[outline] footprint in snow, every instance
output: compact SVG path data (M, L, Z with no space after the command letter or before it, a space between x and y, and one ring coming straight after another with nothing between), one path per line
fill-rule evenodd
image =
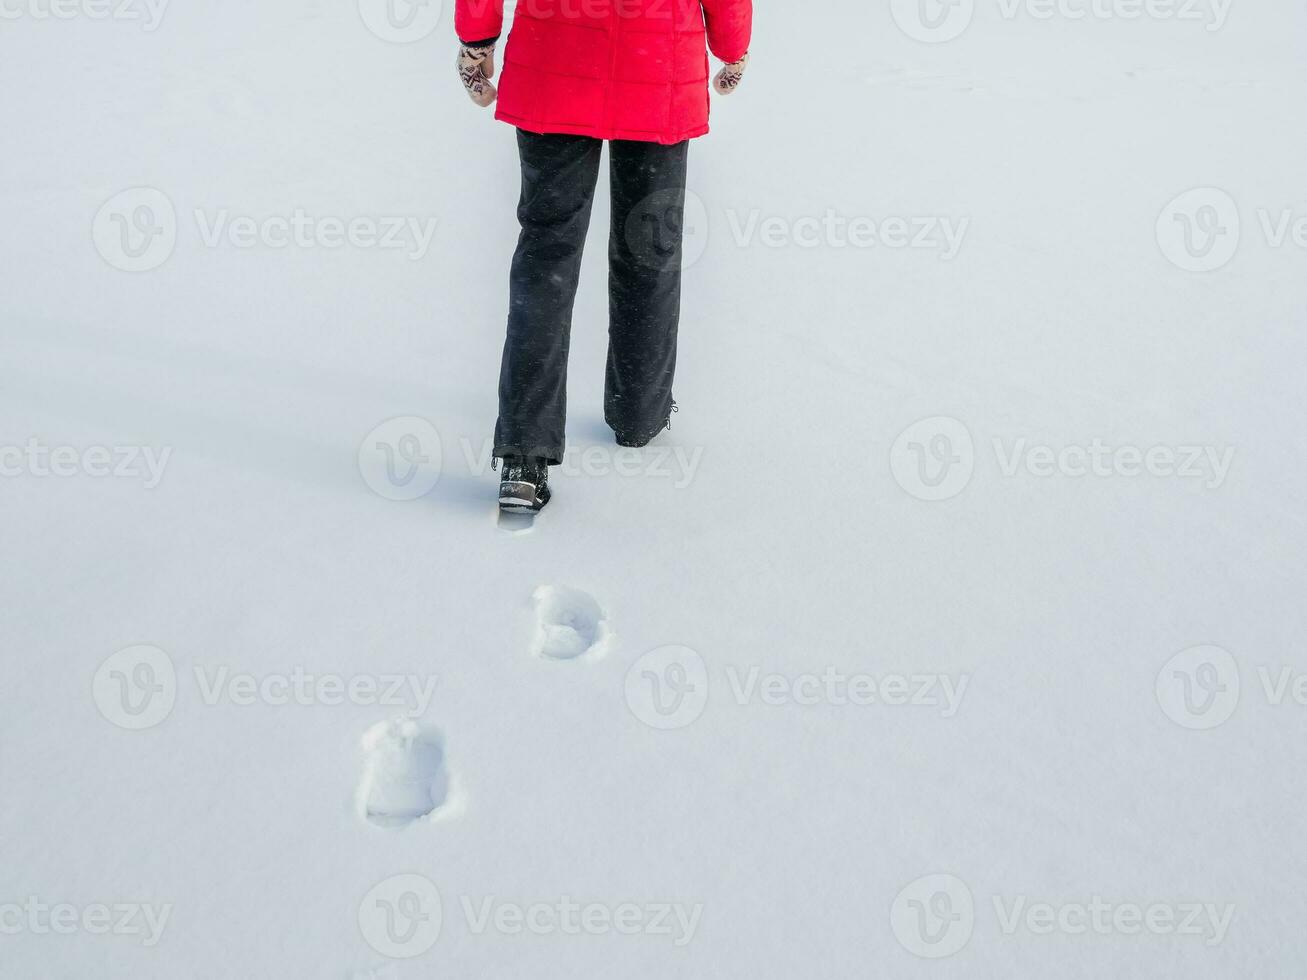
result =
M420 725L412 719L402 718L377 724L364 735L365 765L358 793L359 811L369 821L381 827L400 828L433 813L446 803L449 795L449 779L445 760L444 739L438 731Z
M597 659L606 653L613 636L603 609L593 597L583 591L563 586L541 586L533 595L537 620L533 651L536 656L556 660L569 660L585 657Z

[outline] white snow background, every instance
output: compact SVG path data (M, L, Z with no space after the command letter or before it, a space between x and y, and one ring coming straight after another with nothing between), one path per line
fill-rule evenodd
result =
M386 37L373 0L176 0L154 22L126 19L145 4L5 0L0 27L0 556L0 978L498 977L1291 978L1303 969L1306 692L1304 514L1307 330L1307 173L1307 11L1298 0L1164 1L760 2L749 73L691 152L691 227L674 429L618 469L602 419L607 192L602 178L575 319L570 392L572 461L530 533L499 529L488 455L519 179L512 130L471 105L455 79L451 0L416 11L416 37ZM208 222L295 215L437 222L428 250L205 242ZM113 236L168 225L162 194L175 210L176 244L155 268L135 272ZM902 245L894 217L967 228L955 255ZM102 476L99 446L170 451L157 486L138 470ZM96 909L134 903L170 910L157 942ZM386 487L378 445L431 460L413 482ZM1189 903L1233 909L1223 932L1177 929ZM303 705L274 684L300 674L356 685L352 697L318 686ZM392 675L435 685L385 705L365 685ZM650 922L657 905L699 911L692 936ZM541 908L567 899L588 908L588 928ZM146 714L115 713L113 691L133 706L163 684ZM1212 452L1172 473L1165 453ZM61 451L61 477L31 447ZM483 903L507 912L478 932ZM1084 928L1095 898L1115 910ZM878 236L854 245L841 222Z

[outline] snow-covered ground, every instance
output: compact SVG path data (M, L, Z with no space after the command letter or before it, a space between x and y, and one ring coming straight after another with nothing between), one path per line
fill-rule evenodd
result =
M112 0L4 0L0 22L0 497L4 518L0 611L0 977L508 977L1283 978L1302 970L1306 704L1307 200L1307 10L1298 0L1017 0L761 2L750 73L691 152L688 266L674 429L644 454L614 455L601 421L606 197L602 182L574 332L569 458L549 509L528 533L497 527L488 459L518 180L512 131L470 105L453 74L452 1L414 9L318 0Z

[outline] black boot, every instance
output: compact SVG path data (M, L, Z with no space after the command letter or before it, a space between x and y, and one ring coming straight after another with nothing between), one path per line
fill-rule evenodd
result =
M548 483L548 466L546 460L540 457L507 456L503 458L499 503L502 511L537 513L546 506L550 498Z
M671 428L671 422L670 413L678 412L678 407L673 400L669 415L658 428L651 432L640 434L625 433L619 430L615 431L616 441L619 446L626 448L642 448L646 446L660 433Z

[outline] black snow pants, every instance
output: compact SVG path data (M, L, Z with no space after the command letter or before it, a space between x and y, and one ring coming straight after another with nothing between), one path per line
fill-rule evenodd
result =
M604 142L591 137L557 134L536 134L518 130L523 188L517 214L522 228L511 271L510 310L499 385L499 408L494 455L542 456L555 466L562 461L565 441L566 379L573 305ZM630 141L610 142L611 221L609 243L609 340L604 399L605 420L622 442L642 443L665 427L670 419L680 307L683 214L689 142L672 145Z

